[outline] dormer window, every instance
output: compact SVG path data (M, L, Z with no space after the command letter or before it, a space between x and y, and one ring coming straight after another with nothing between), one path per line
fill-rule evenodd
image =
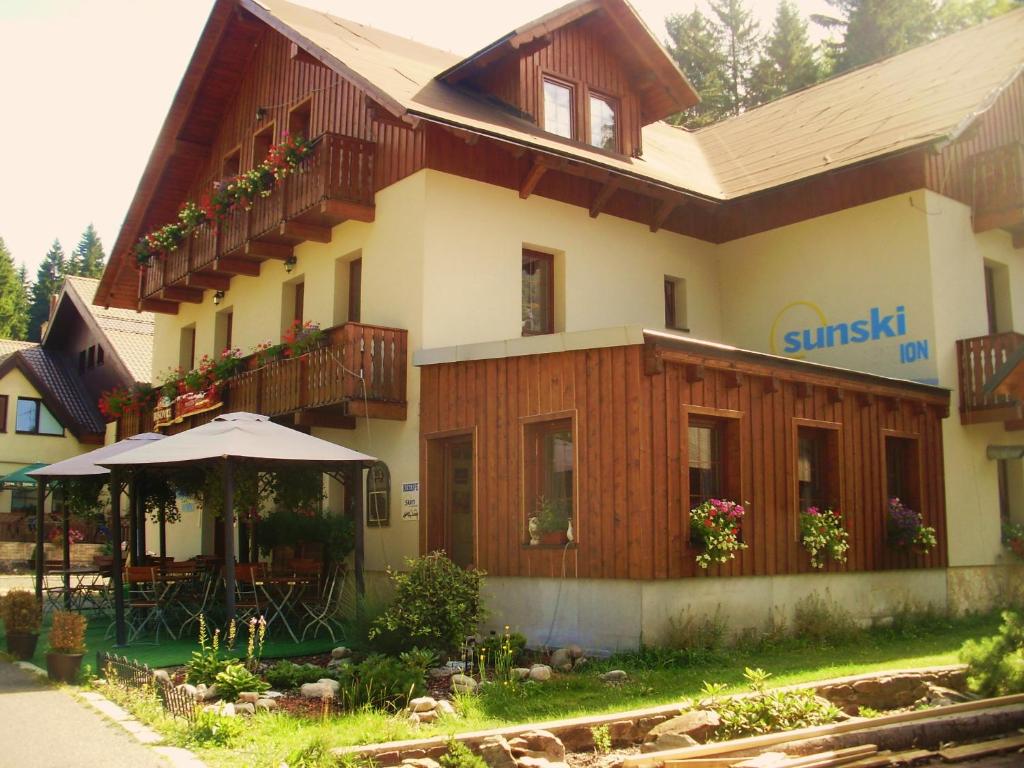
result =
M570 139L574 138L573 104L574 98L573 87L563 82L549 78L544 78L544 127L545 131Z
M593 93L589 94L589 109L590 127L589 144L610 151L618 151L618 145L616 105L611 98Z

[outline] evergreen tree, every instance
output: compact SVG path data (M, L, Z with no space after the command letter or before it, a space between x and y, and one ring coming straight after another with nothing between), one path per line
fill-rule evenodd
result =
M23 262L18 269L18 282L20 289L14 301L16 322L13 330L18 334L11 337L21 340L27 340L29 333L31 298L31 292L32 286L28 278L27 268Z
M670 122L695 128L713 123L727 115L724 73L725 61L720 33L715 24L696 8L690 14L669 16L665 21L669 36L666 47L701 98L701 102L693 107L670 118Z
M70 256L67 267L67 274L96 278L102 275L105 262L105 255L101 241L92 223L90 223L82 235L78 244Z
M836 74L910 49L932 39L936 31L936 8L933 0L827 0L838 12L837 16L813 15L812 20L828 28L843 31L842 41L828 43Z
M28 317L24 291L24 284L20 276L24 274L24 267L16 271L13 259L2 238L0 238L0 338L21 340L25 339L28 323Z
M982 22L1020 6L1024 4L1021 0L943 0L938 10L937 23L940 34L948 34Z
M752 79L760 44L758 25L743 0L709 0L710 8L717 18L725 60L724 77L727 114L736 115L751 105Z
M56 296L60 289L66 273L65 255L59 240L55 240L38 268L36 281L32 288L32 300L29 317L30 323L30 338L34 341L41 341L41 331L43 323L48 320L51 297Z
M800 15L795 5L789 0L780 0L771 32L754 71L751 98L752 102L763 103L816 83L821 77L821 68L815 57L815 49L809 41L806 21Z

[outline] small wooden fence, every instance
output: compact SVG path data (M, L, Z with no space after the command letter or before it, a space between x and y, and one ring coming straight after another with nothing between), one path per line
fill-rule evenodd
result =
M190 721L194 720L197 710L196 702L186 689L177 689L173 683L155 678L153 670L147 665L120 655L97 651L97 668L106 678L109 683L118 684L126 688L143 689L154 687L165 711L176 717L180 717Z

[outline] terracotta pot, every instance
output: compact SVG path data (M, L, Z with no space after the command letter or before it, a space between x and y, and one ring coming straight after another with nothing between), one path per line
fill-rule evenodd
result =
M76 681L79 675L84 654L69 654L54 652L48 652L46 656L48 676L50 680L66 683L72 683Z
M546 531L541 534L541 543L547 545L552 545L561 546L568 543L567 531Z
M6 637L7 648L9 653L17 660L26 661L31 660L35 653L38 639L38 633L9 633Z

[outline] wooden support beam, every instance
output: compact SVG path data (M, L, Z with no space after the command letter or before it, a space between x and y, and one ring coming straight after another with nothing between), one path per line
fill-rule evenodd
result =
M589 211L590 218L596 218L604 207L615 193L620 187L622 183L621 177L614 176L606 182L596 196L591 205Z
M349 415L357 417L365 417L393 420L407 420L407 404L383 402L370 400L365 402L358 398L347 403L347 411Z
M272 243L255 240L249 240L244 244L243 253L249 257L259 259L271 259L286 260L294 255L294 246L289 244Z
M534 158L533 164L522 183L519 190L519 195L521 199L526 199L530 196L541 179L548 169L548 166L539 156Z
M298 411L293 415L295 426L346 429L356 429L356 420L354 416L341 413L335 408L329 409L309 409Z
M742 375L737 371L731 370L727 370L722 373L724 383L726 387L731 389L740 388L742 381Z
M999 407L961 411L961 423L965 425L973 424L1011 421L1024 419L1024 414L1019 403Z
M703 381L705 377L705 369L703 365L697 364L688 364L686 367L686 381L689 383L693 383Z
M214 267L216 271L228 274L237 275L242 275L254 277L259 276L260 272L260 262L238 258L223 257L218 259L214 262Z
M773 394L780 391L781 385L779 379L774 376L769 376L764 379L763 388L764 393L768 393Z
M669 216L677 206L678 202L676 198L664 197L657 206L650 226L650 232L656 232L662 227Z
M647 376L656 375L664 373L665 367L664 360L658 352L656 345L646 343L644 352L645 372Z
M230 277L225 275L202 273L189 273L186 277L186 286L198 288L225 291L229 289L230 285Z
M203 291L199 289L189 288L182 286L165 286L161 292L161 297L167 300L181 302L185 302L198 304L202 303L203 297Z
M279 228L279 233L283 236L296 238L303 241L311 241L321 243L329 243L331 240L331 232L330 228L307 224L295 221L289 222L282 222Z
M140 301L138 305L138 310L141 311L175 315L179 312L179 303L156 298L145 298Z
M339 222L343 220L353 220L371 223L375 221L375 207L338 200L330 199L322 202L320 207L321 213Z
M807 382L801 381L797 381L795 384L795 389L796 397L800 399L806 399L812 396L812 386Z

